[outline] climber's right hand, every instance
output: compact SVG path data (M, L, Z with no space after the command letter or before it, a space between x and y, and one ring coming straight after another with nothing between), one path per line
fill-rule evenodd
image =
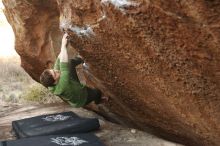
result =
M61 44L62 48L66 48L68 41L67 36L68 38L68 34L66 32L63 36L62 41L62 46Z

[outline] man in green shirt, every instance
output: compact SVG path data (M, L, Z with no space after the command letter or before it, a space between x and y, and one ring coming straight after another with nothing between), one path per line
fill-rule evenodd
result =
M62 44L60 53L57 59L53 69L47 69L41 74L40 78L40 82L46 87L53 93L58 96L62 98L62 99L75 107L81 107L88 104L93 101L97 104L99 104L102 100L106 100L109 98L105 97L102 97L102 94L100 90L90 88L80 83L77 75L75 67L81 63L83 63L83 61L81 58L77 58L73 59L69 62L66 45L67 45L67 34L64 34L62 41Z

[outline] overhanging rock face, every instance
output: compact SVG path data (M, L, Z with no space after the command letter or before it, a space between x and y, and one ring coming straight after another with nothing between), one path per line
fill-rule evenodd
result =
M22 65L29 74L36 80L38 80L40 73L47 67L51 66L59 50L61 34L60 29L67 31L71 34L71 46L77 50L86 60L90 65L90 71L93 76L99 79L104 86L107 94L111 94L112 98L105 106L112 112L120 116L123 121L142 129L147 130L151 127L153 131L173 140L179 141L188 145L213 146L218 146L220 142L220 46L220 2L217 0L210 1L204 0L197 1L191 0L187 1L159 0L135 0L133 1L125 0L51 0L3 0L6 9L5 13L14 30L16 38L16 49L21 57Z

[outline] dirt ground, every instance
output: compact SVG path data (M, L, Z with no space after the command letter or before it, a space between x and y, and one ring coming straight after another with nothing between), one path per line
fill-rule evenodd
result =
M0 105L0 119L1 117L0 124L0 140L16 139L11 129L11 121L31 117L44 114L54 113L66 111L72 111L83 117L94 117L99 118L99 119L101 126L100 130L94 132L106 146L182 146L156 137L147 133L134 129L132 129L120 126L109 122L105 120L100 116L90 111L81 108L75 109L77 108L73 108L68 105L60 103L58 104L36 105L36 104L31 105L19 104L13 104L3 103L3 101Z

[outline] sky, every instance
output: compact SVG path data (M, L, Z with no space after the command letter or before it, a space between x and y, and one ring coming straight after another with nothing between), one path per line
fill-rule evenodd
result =
M4 7L1 0L0 1L0 58L5 58L10 57L17 56L17 54L14 48L14 44L15 40L13 31L6 18L3 12Z

